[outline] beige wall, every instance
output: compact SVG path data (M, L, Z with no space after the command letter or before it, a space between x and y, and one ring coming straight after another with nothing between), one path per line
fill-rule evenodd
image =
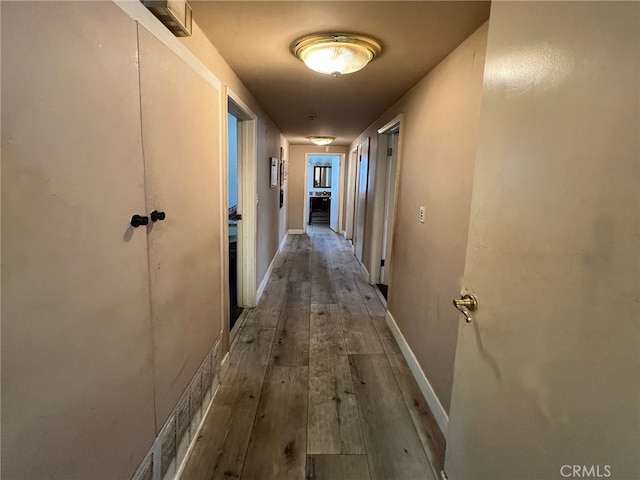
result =
M398 324L445 410L449 409L459 316L450 301L459 296L465 260L473 172L477 138L487 29L486 23L472 35L377 121L352 144L351 150L367 136L371 137L369 185L373 184L377 146L377 130L402 112L400 173L388 308ZM366 267L370 265L371 223L368 219L364 255ZM367 219L373 218L373 195L368 195ZM419 206L426 206L426 221L422 225L418 220Z
M285 234L287 205L283 205L282 209L279 208L279 196L280 186L270 188L270 157L280 158L280 147L286 152L288 145L286 141L271 123L265 124L259 122L258 126L257 189L258 200L257 211L257 234L256 238L257 256L256 274L257 278L257 287L261 284Z
M344 154L346 160L348 151L348 147L344 146L329 146L329 147L310 145L291 145L289 151L290 160L289 163L289 194L288 211L289 229L297 230L306 227L303 221L304 209L306 200L305 195L306 154ZM340 181L345 182L344 177Z
M2 2L2 473L2 479L53 478L131 478L168 415L221 330L224 275L222 270L220 220L226 213L218 179L224 153L218 147L219 124L226 121L223 92L228 86L257 114L258 236L257 277L262 278L286 230L286 206L279 210L277 189L269 189L267 161L287 143L199 30L182 44L196 51L210 71L202 76L193 74L194 64L182 61L150 35L152 46L144 52L138 48L137 22L112 2ZM167 212L167 220L151 227L131 228L128 223L132 213L148 214L154 207ZM199 108L197 119L192 116L172 123L175 115L184 115L188 104ZM160 161L145 174L145 161L155 161ZM183 141L162 145L172 134ZM213 73L222 83L202 81ZM163 41L183 48L171 35ZM147 77L140 83L139 60ZM211 110L202 102L207 95Z
M198 25L194 21L192 37L181 37L180 41L196 55L222 82L225 90L231 90L247 105L256 116L257 148L257 191L258 203L257 207L256 262L256 286L260 285L277 250L287 230L287 188L285 188L285 204L280 210L279 205L279 188L270 188L269 180L270 176L270 157L280 157L280 147L283 147L286 157L288 150L288 143L265 113L257 102L213 46Z

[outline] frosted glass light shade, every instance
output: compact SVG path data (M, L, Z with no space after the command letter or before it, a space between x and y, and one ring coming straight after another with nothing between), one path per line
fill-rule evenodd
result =
M335 140L335 137L329 136L310 136L308 137L307 137L311 142L317 145L327 145L331 143Z
M295 41L291 46L292 53L306 64L308 68L320 73L334 75L348 74L361 70L382 51L381 44L372 38L349 34L316 34L303 37Z

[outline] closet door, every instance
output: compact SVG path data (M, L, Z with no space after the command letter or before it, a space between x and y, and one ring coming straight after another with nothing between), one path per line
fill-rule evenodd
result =
M145 214L144 181L140 135L139 87L136 63L136 24L112 2L1 2L2 18L2 478L130 478L155 437L154 428L146 229L129 226L132 213Z
M147 211L157 210L166 213L165 219L151 224L148 238L155 370L156 418L159 429L177 402L221 331L221 289L220 224L221 218L219 138L220 92L214 81L204 78L144 28L139 26L141 100Z
M360 157L358 167L356 186L355 228L353 242L355 250L355 254L359 261L363 264L364 238L366 215L366 208L368 187L369 157L369 137L360 145Z

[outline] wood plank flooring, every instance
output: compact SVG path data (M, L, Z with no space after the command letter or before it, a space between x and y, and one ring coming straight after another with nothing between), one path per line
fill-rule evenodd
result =
M340 319L338 305L313 304L311 308L311 338L309 382L309 402L307 452L311 454L365 454L358 411Z
M229 370L220 387L181 477L185 480L240 479L245 480L435 480L444 460L444 441L431 414L385 321L385 310L372 286L367 283L347 241L326 228L313 227L308 234L291 236L277 262L258 307L245 316L231 349Z

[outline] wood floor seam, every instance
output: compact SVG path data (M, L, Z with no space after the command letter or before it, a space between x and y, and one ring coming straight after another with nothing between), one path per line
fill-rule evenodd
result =
M259 304L240 323L230 351L230 365L201 431L201 436L186 464L182 479L291 480L436 480L430 461L440 454L441 448L427 446L435 434L425 430L433 427L432 416L384 319L385 309L364 277L348 241L329 230L312 226L308 234L292 235L277 258Z

